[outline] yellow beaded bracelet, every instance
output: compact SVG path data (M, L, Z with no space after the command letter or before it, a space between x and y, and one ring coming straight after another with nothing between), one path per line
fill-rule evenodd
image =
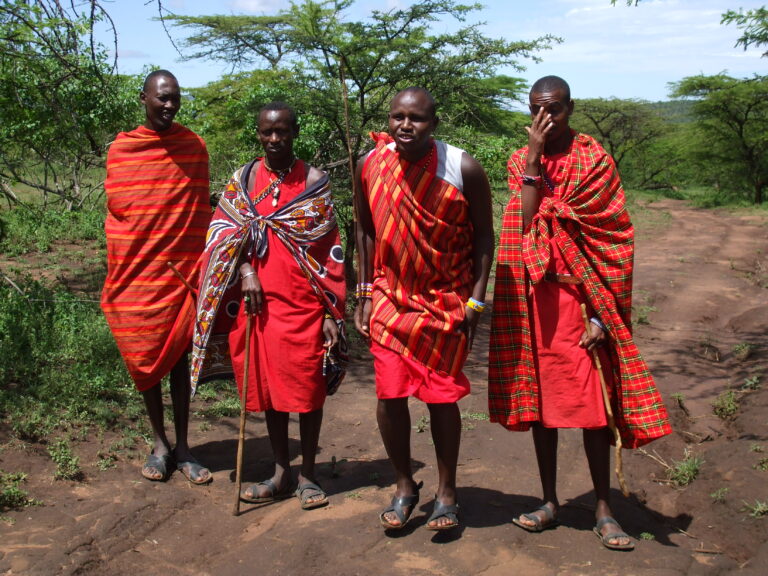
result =
M465 305L479 313L483 313L487 305L483 302L481 302L473 298L469 298L469 299Z

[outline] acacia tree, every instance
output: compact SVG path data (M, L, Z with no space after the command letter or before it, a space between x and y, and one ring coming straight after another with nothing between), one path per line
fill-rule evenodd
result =
M762 203L768 176L768 156L765 152L768 147L768 77L756 77L749 79L736 79L723 74L712 76L699 75L685 78L674 85L672 96L694 100L692 109L700 135L697 139L702 166L708 166L720 187L736 191L748 189L754 203Z
M369 131L383 129L388 105L395 92L409 85L423 86L434 94L451 123L481 126L490 131L497 128L494 112L518 94L521 84L517 79L494 76L501 65L520 69L519 58L537 59L536 52L559 40L550 35L530 41L513 42L488 38L480 32L480 24L463 25L467 18L479 5L462 5L453 0L426 0L401 9L374 11L363 21L349 21L343 13L353 4L353 0L306 0L272 16L164 16L171 24L193 30L184 45L195 50L194 56L223 59L237 68L260 65L282 73L298 87L291 100L300 92L309 96L302 101L304 115L309 114L330 126L330 138L319 155L320 166L337 171L334 182L347 182L347 187L337 187L337 203L342 209L342 226L349 239L352 227L351 213L344 214L343 207L350 207L351 175L361 152L369 145L366 135ZM429 27L440 19L454 19L462 26L454 33L432 34Z
M98 1L67 6L57 0L8 0L0 4L0 185L3 195L12 203L18 202L17 186L33 190L41 194L44 205L55 200L69 209L81 206L94 192L101 189L100 178L94 176L95 169L103 164L103 154L110 137L138 107L129 105L128 98L135 99L136 90L129 89L129 83L136 84L135 80L115 74L115 62L108 59L105 49L93 41L93 24L108 18Z
M731 10L722 15L721 24L734 24L739 28L743 30L743 34L737 41L736 46L742 46L745 51L750 45L759 46L768 46L768 10L764 6L753 10L749 10L745 12L741 9L737 11ZM762 54L763 58L768 56L768 50Z
M627 158L647 147L664 133L665 126L658 112L647 102L637 100L607 99L579 99L576 105L572 119L573 127L591 134L598 139L614 159L617 168L621 169ZM636 184L642 186L642 181Z

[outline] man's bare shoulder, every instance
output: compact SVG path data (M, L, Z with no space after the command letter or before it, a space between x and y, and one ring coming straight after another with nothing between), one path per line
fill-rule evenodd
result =
M315 184L323 178L327 173L311 165L307 164L306 167L307 177L306 182L307 188Z

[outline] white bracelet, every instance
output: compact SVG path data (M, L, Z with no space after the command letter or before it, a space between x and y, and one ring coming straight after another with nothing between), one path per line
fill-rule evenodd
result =
M241 275L241 279L244 279L250 276L255 275L255 271L251 271L245 274Z

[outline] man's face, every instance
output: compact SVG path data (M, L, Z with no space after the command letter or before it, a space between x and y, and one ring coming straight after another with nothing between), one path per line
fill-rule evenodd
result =
M170 128L181 104L180 88L176 80L172 78L163 76L158 76L151 79L146 90L140 93L140 99L145 107L146 116L145 127L158 131L162 131Z
M389 116L389 132L395 142L397 150L407 158L412 157L417 158L427 150L433 133L438 121L434 114L431 103L426 94L416 91L402 92L394 98L391 104Z
M270 164L280 165L280 161L290 161L293 156L292 146L294 138L298 135L296 127L291 123L291 113L287 110L267 110L260 113L258 121L258 133L260 141Z
M547 141L555 141L562 137L569 132L569 118L573 110L573 100L567 100L562 89L558 89L550 92L546 92L534 93L530 95L530 99L529 108L533 118L538 114L539 110L543 108L545 112L550 114L553 127L547 134Z

